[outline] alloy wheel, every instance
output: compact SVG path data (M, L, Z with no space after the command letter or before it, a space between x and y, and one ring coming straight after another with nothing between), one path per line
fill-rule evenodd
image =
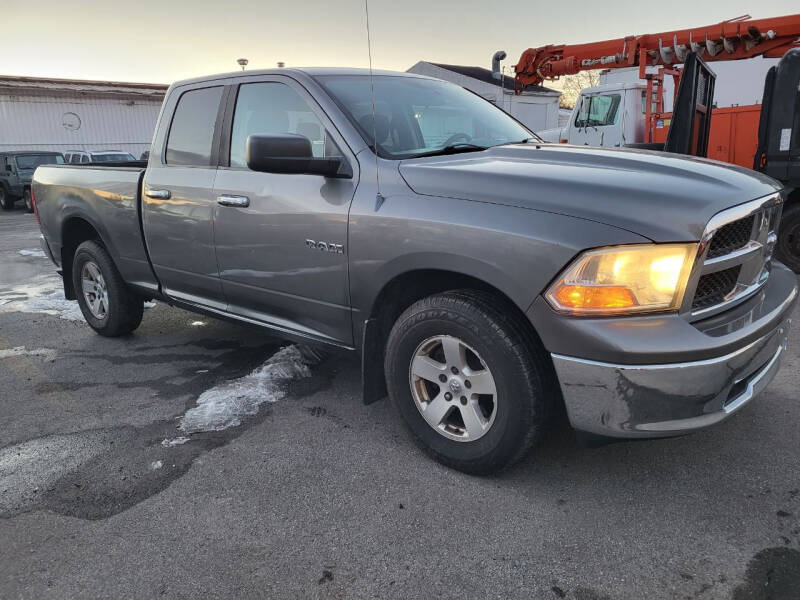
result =
M84 264L81 271L81 277L82 291L88 307L92 315L96 318L101 320L107 317L109 304L107 286L99 267L95 262L89 261Z
M441 435L454 441L467 442L475 441L485 435L493 425L497 412L497 389L493 375L477 352L459 338L448 335L439 335L427 339L419 345L413 355L409 370L409 381L413 398L417 408L426 422Z

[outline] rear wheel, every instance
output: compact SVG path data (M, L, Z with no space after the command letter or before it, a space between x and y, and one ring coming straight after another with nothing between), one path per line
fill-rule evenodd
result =
M79 305L88 324L100 335L114 337L128 334L137 328L141 322L143 313L143 300L128 288L107 251L101 244L95 241L86 241L79 246L74 256L72 272L73 284Z
M392 329L387 346L385 369L390 398L419 445L437 460L453 468L475 474L486 474L499 471L520 459L542 433L549 412L550 398L543 388L546 370L537 350L522 332L523 328L492 297L482 293L464 290L435 295L416 302L402 314Z
M25 206L28 213L33 213L34 211L32 202L31 193L30 189L25 189L23 195Z
M6 189L0 184L0 207L4 210L11 210L14 205L14 201L11 197Z
M777 258L796 273L800 273L800 203L796 203L785 206L779 229L777 243L775 251Z

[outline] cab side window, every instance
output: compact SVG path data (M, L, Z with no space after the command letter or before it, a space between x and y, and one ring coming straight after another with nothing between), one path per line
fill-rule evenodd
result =
M282 83L265 82L240 85L233 120L231 136L230 167L246 167L245 153L247 137L254 134L297 134L308 138L311 142L313 156L320 157L341 156L341 153L329 136L323 125L305 101L291 87Z
M176 107L168 136L166 151L166 163L172 165L210 166L213 140L219 106L224 87L217 86L187 91L181 96Z

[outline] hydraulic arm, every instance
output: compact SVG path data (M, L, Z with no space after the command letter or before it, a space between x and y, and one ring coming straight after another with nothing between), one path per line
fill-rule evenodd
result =
M645 67L650 66L666 66L683 63L690 52L696 52L707 62L744 59L759 56L779 58L793 47L800 47L800 14L754 20L746 15L710 26L634 36L592 43L572 45L550 45L524 50L516 66L515 86L518 93L528 85L537 85L564 75L575 74L582 70L639 67L641 77L645 79Z

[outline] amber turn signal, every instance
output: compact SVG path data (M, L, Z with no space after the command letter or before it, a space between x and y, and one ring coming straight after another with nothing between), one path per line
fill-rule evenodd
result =
M637 305L634 295L628 288L620 286L607 286L597 287L577 285L560 285L553 295L562 306L574 309L616 309L633 307Z

